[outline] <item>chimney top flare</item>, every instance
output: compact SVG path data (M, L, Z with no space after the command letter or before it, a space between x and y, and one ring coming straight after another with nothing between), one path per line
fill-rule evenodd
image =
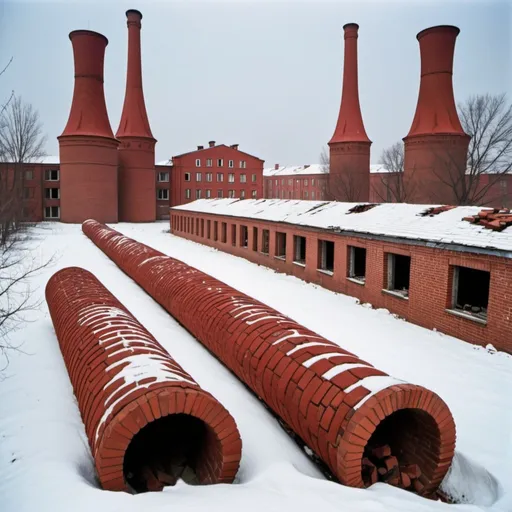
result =
M127 18L133 17L137 17L140 21L143 18L142 13L138 10L134 9L130 9L125 12Z
M371 143L366 133L363 122L360 106L358 90L357 44L359 26L354 23L350 23L343 26L345 43L344 52L343 83L342 88L342 96L338 119L334 134L328 144L344 142L360 142Z
M215 141L209 141L209 147L214 147L215 145Z

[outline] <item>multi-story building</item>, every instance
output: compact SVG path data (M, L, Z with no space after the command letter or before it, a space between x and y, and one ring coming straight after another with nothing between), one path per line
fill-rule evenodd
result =
M322 200L326 199L327 182L329 175L324 166L318 164L298 166L282 166L275 164L274 168L268 168L263 170L264 182L264 197L271 199L292 199L315 200Z
M210 141L208 147L198 146L196 150L181 154L173 157L171 196L171 206L183 204L202 198L223 198L255 199L263 197L263 160L238 149L238 143L229 146L222 144L217 146L214 141Z

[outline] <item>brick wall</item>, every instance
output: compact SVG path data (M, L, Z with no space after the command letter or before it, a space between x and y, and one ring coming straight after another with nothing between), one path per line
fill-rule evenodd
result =
M386 308L411 322L430 329L435 329L475 344L484 345L490 343L500 350L512 352L512 264L510 259L502 257L460 252L417 245L337 234L324 230L296 226L287 224L196 213L179 210L171 210L171 233L208 245L251 261L323 286L331 290L353 296L378 308ZM468 315L458 315L451 311L454 265L490 271L490 284L486 322ZM387 286L387 262L389 253L410 256L411 260L409 293L407 298L384 290ZM363 284L349 278L349 246L366 248L366 277ZM318 270L318 239L334 242L335 247L334 268L332 274ZM206 223L227 223L228 240L225 244L219 235L217 242L204 231L204 236L195 230L196 219ZM294 262L294 235L306 238L306 265ZM284 259L276 257L276 232L286 233L286 255ZM269 230L269 255L262 253L262 230ZM247 226L248 236L247 248L241 245L239 235L241 225ZM230 236L233 225L238 235L234 246ZM254 227L258 233L257 250L254 250Z
M211 395L202 389L159 344L153 337L107 289L89 271L72 266L53 274L46 288L46 298L61 350L75 393L101 484L104 489L115 491L134 489L135 491L160 490L182 463L183 457L192 468L199 484L232 482L237 471L241 455L241 441L235 422L226 409Z

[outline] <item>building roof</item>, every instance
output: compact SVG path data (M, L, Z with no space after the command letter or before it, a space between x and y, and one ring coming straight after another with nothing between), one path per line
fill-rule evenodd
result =
M328 166L321 164L310 164L312 165L292 166L279 166L277 170L273 167L264 169L263 174L265 177L284 176L309 175L312 174L329 174ZM370 173L386 173L390 172L381 164L370 164Z
M439 205L424 205L397 203L386 203L373 205L369 203L352 203L271 199L251 200L227 199L201 199L171 209L178 210L224 215L287 223L330 230L336 232L350 232L420 241L432 244L447 244L477 248L488 253L498 251L508 253L499 255L512 258L512 226L498 233L477 224L472 224L462 218L475 215L482 211L482 207L474 206L461 206L430 215L427 211ZM357 213L350 211L358 206L360 210L365 210L364 205L369 205L368 210Z
M205 152L212 149L222 147L235 150L242 154L246 155L249 157L254 158L263 162L265 161L262 159L246 152L242 151L238 148L234 148L225 144L216 144L218 145L202 147L204 148L202 149L198 149L186 152L178 155L174 155L173 158L179 158L191 154Z

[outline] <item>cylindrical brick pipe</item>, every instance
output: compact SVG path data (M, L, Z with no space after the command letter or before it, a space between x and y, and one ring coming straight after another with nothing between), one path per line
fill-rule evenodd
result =
M173 485L180 475L187 483L232 483L238 469L241 455L241 439L234 419L216 399L197 384L113 295L88 271L73 266L59 271L51 277L46 288L46 298L61 350L77 399L101 485L106 490L139 492L162 489L164 485Z
M131 277L227 366L277 413L328 466L341 483L356 487L365 487L373 483L368 471L367 458L372 462L373 448L386 446L398 460L401 469L407 470L413 466L422 473L407 487L426 497L436 490L450 466L454 453L456 434L451 412L439 396L425 388L397 380L269 307L200 271L133 240L96 221L89 220L82 223L84 233L127 274ZM397 485L402 483L394 478L386 481Z

